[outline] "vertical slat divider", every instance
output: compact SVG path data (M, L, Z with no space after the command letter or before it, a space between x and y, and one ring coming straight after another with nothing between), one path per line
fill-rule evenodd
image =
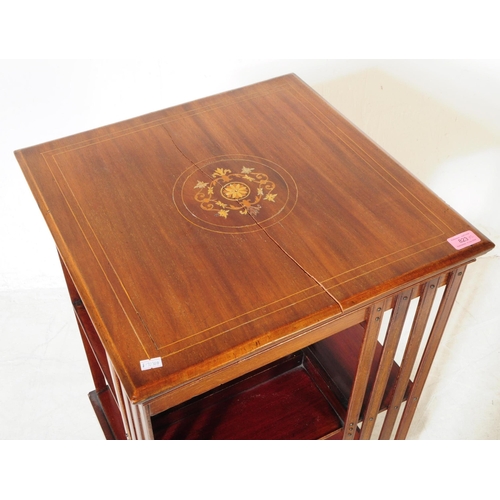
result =
M96 355L78 315L75 302L81 299L67 268L58 251L59 259L65 281L73 307L77 324L84 347L96 391L99 392L105 389L107 385L105 377Z
M380 432L379 439L390 439L397 417L403 401L417 356L430 314L439 283L440 276L425 283L417 308L408 339L403 358L394 393Z
M385 339L383 349L371 395L369 401L367 410L362 424L360 439L369 439L371 435L381 404L386 388L392 366L393 366L394 358L413 293L413 289L410 288L398 294L395 306L392 312Z
M395 439L405 439L407 434L428 375L438 347L448 320L464 274L467 265L464 265L450 272L450 277L444 293L423 355L398 428Z
M365 394L370 371L373 360L379 332L385 307L385 300L379 300L369 310L369 315L365 334L362 345L356 373L351 394L349 401L346 419L344 426L344 432L343 439L347 440L354 439L355 433Z
M128 427L130 431L130 438L133 440L138 440L137 435L135 429L132 413L131 405L128 399L128 398L125 397L125 402L126 414L128 422Z
M130 403L132 419L133 424L135 431L137 441L138 440L144 440L143 429L141 418L137 405Z
M129 432L129 438L134 440L138 439L136 434L132 415L131 404L122 386L121 382L119 382L120 386L120 392L122 395L125 412L123 413L124 421L126 421L126 428Z
M95 354L85 332L75 311L76 321L80 334L83 344L85 353L87 357L92 378L97 392L104 390L106 388L107 384L104 374L100 367Z
M130 430L129 423L126 417L126 413L124 397L122 390L122 386L115 371L112 363L108 355L107 357L108 363L110 368L111 376L115 391L117 401L127 437L127 438L131 439L131 434Z
M149 406L145 405L138 405L138 408L140 415L142 426L144 439L149 440L154 440L154 436L151 421Z

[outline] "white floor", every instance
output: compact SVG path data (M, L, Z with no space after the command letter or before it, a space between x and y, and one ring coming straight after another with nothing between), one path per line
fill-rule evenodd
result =
M0 354L0 377L3 387L0 397L0 439L40 439L44 440L63 439L103 439L103 435L87 396L93 388L93 384L67 290L63 288L47 288L43 289L21 290L0 293L0 329L2 333L2 350Z

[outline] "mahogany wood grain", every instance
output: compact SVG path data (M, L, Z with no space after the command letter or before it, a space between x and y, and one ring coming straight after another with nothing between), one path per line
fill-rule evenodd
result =
M217 387L366 319L366 310L402 290L461 265L492 249L493 243L461 217L293 74L266 81L14 152L55 241L83 314L96 333L90 344L108 381L110 372L99 349L106 353L129 403L142 405L148 412L129 415L139 434L149 434L143 420ZM369 318L367 345L363 350L360 377L354 381L353 405L347 412L354 426L363 407L365 385L370 381L365 365L376 350L375 327ZM457 250L446 240L470 229L480 238L477 243ZM162 367L142 371L141 361L161 357Z
M356 369L351 393L350 393L348 409L344 429L344 439L354 439L354 432L358 423L367 390L371 368L376 350L378 334L382 323L382 314L385 309L385 301L379 301L374 303L370 310L365 332L363 338Z
M416 362L419 349L431 311L435 296L439 286L440 278L436 277L423 285L423 290L421 294L404 353L400 371L391 402L388 406L388 410L380 432L379 439L389 439L393 430L395 423L403 402L405 394L409 385L411 373Z
M248 379L233 383L211 395L196 400L171 411L153 417L153 425L156 439L317 439L326 437L330 438L341 429L342 423L330 404L314 382L304 364L301 353L284 362L251 377L252 386L248 384Z
M414 290L411 288L402 292L397 296L395 305L392 311L390 320L383 345L382 355L377 365L377 372L364 418L363 425L361 431L361 439L369 439L371 435L385 393L391 370L393 366L395 355Z

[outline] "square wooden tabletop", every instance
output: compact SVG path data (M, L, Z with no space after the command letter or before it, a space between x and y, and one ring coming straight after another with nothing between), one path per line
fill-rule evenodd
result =
M18 151L17 157L67 267L131 401L144 401L253 355L280 339L333 317L339 317L409 283L474 259L494 247L492 243L344 118L294 74L278 78ZM161 358L161 367L144 370L140 362Z

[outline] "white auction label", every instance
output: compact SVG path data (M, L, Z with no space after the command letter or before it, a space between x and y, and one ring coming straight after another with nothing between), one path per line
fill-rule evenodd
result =
M143 371L151 369L156 368L162 367L162 361L161 357L156 357L158 358L154 358L140 361L141 369Z

